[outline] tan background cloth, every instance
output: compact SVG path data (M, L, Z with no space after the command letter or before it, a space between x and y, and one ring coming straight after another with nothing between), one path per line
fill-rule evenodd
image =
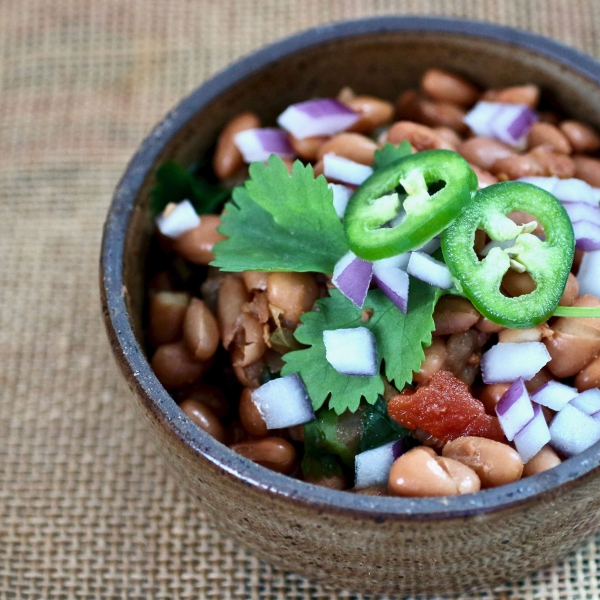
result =
M235 59L271 41L320 23L386 13L440 14L494 21L545 34L600 58L600 0L259 0L0 0L0 598L177 598L323 599L341 597L300 577L275 570L217 531L176 486L126 401L103 331L98 301L97 268L102 223L115 185L132 153L153 124L183 95ZM510 583L471 597L578 599L599 597L600 535L563 561L518 583Z

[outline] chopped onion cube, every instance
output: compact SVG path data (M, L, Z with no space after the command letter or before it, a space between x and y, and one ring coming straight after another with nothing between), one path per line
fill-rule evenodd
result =
M328 153L323 156L324 172L324 176L328 179L333 179L337 181L354 185L360 185L373 173L373 169L369 167L332 153Z
M391 259L384 259L373 264L373 278L379 287L392 303L405 313L407 312L409 288L409 276L405 271L397 267L391 266L382 266L380 263Z
M573 229L576 241L576 247L584 252L600 250L600 226L590 222L584 221L573 222Z
M178 238L184 233L199 226L200 222L200 218L189 200L184 200L173 207L173 204L168 205L164 212L156 218L156 224L162 235L174 239Z
M337 287L339 291L352 301L357 307L362 308L367 295L373 272L373 263L361 259L350 251L339 260L335 265L332 279L332 283Z
M518 179L518 181L532 184L552 194L555 187L559 180L558 177L548 177L532 176L530 177L523 177Z
M316 418L306 388L297 373L269 381L253 391L251 397L259 412L265 421L267 429L276 429L295 426L309 422Z
M358 454L355 458L355 487L359 489L365 488L376 485L383 485L387 484L390 470L393 463L403 452L403 444L402 440L396 440L379 447Z
M495 409L501 426L507 439L511 442L517 433L521 431L525 425L534 418L534 413L532 404L529 395L522 379L520 377L511 385L501 398Z
M586 221L600 226L600 208L597 206L593 206L589 204L581 202L564 202L563 205L570 218L573 223L580 221Z
M571 400L570 405L576 408L585 414L591 416L600 411L600 389L596 388L593 388L581 393Z
M346 329L328 330L323 331L323 338L326 351L326 359L333 368L343 374L361 376L375 376L378 372L378 364L376 342L374 334L368 329L364 327Z
M503 104L491 102L479 101L473 108L464 118L464 121L475 134L479 136L485 136L490 137L495 135L491 125Z
M293 158L295 154L289 140L287 135L283 130L274 128L258 128L241 131L234 136L234 143L242 154L244 161L247 163L258 161L262 162L267 161L271 154L275 154L283 158Z
M533 123L538 120L537 114L524 104L502 103L479 101L463 120L477 136L491 136L513 146L522 146Z
M513 382L520 378L527 381L540 371L552 358L543 342L524 342L522 343L498 343L482 355L481 365L483 381L487 384L504 383Z
M579 284L579 295L589 294L600 297L600 278L598 275L600 272L600 250L584 253L577 276Z
M556 450L568 457L578 454L590 447L600 439L600 422L585 414L569 404L554 416L549 428L551 439L550 445Z
M444 263L437 260L422 252L412 252L407 267L407 273L425 282L443 289L451 289L454 285L449 269Z
M578 395L578 391L574 388L556 381L550 381L538 389L531 398L536 403L556 411L560 411L574 398Z
M303 139L308 137L333 135L342 131L359 121L360 115L335 99L328 98L307 101L291 105L277 118L277 124L298 139Z
M373 263L374 268L388 268L393 267L405 270L408 265L410 258L410 252L400 254L389 258L383 259L378 260Z
M339 218L343 219L344 214L349 201L353 193L353 189L341 184L328 183L328 187L333 191L333 205Z
M538 453L551 439L550 432L540 405L534 403L533 406L534 417L515 435L514 440L515 446L524 463L526 463Z
M588 183L580 179L573 178L567 179L559 179L556 183L552 192L554 196L562 202L580 202L592 205L597 207L598 206L593 189Z
M435 236L419 248L414 250L430 255L434 252L439 249L441 245L441 241L439 236Z

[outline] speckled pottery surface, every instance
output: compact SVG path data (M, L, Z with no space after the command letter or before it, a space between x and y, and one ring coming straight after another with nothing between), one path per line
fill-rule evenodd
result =
M268 124L289 104L315 96L333 96L344 86L392 100L404 89L415 86L425 69L435 66L456 71L487 88L528 82L540 85L546 98L570 115L600 127L600 64L588 57L542 37L508 28L467 21L410 17L383 17L321 27L277 43L249 56L198 88L166 117L143 143L118 186L105 227L102 251L101 292L106 325L115 357L130 386L135 406L149 424L149 433L160 447L177 479L227 533L273 564L317 580L356 591L402 595L444 593L516 579L558 558L577 546L600 526L600 449L597 445L548 472L503 487L468 496L434 499L410 499L363 496L321 488L271 472L238 456L197 428L179 409L154 376L143 353L142 313L145 258L152 230L149 196L157 166L170 158L189 164L213 144L222 126L240 110L253 110Z

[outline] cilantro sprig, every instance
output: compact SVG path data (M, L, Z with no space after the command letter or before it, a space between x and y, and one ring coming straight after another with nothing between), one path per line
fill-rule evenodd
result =
M404 141L398 146L388 143L381 149L375 151L373 166L374 170L384 167L405 157L412 153L412 146L408 141Z

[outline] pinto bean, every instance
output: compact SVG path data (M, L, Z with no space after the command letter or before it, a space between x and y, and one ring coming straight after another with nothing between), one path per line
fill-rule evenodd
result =
M190 301L190 295L185 292L181 292L161 291L151 296L149 304L149 335L153 345L158 346L162 344L174 342L181 338L183 321Z
M268 274L267 272L253 271L246 271L242 273L242 278L249 293L255 290L265 291L267 288L267 282Z
M457 105L446 102L439 102L423 99L421 99L419 107L421 115L420 120L426 125L433 127L437 127L442 126L447 127L459 133L464 133L468 130L464 120L467 111Z
M477 136L461 142L456 151L463 156L467 161L474 164L487 171L489 171L498 160L517 155L511 147L502 142L490 137L481 136Z
M445 445L442 452L442 456L454 459L473 469L479 477L483 488L495 487L513 482L520 479L523 471L523 461L517 452L506 444L485 438L470 436L465 436L453 440Z
M205 431L219 442L224 443L226 439L226 435L225 430L219 419L215 416L210 407L203 403L193 399L189 399L183 401L179 406L186 415L199 427Z
M471 168L472 168L476 175L478 180L478 190L488 186L498 182L498 178L489 172L482 169L476 165L470 163Z
M205 364L198 362L195 358L189 351L183 341L167 344L159 346L153 356L151 363L151 367L159 381L164 387L173 389L180 388L199 380L207 368Z
M525 382L525 386L528 392L531 394L535 393L538 389L550 381L554 381L554 378L548 369L544 367L536 374L529 380ZM546 407L542 407L542 411L543 409Z
M484 404L487 414L494 416L496 416L495 408L500 400L511 384L505 383L493 384L485 385L479 394L478 399Z
M472 366L477 367L480 360L480 355L477 351L483 346L488 336L474 329L470 329L459 333L452 334L447 341L447 356L445 366L445 370L449 371L459 378L463 380L463 373L468 366ZM465 375L470 379L474 374L470 368ZM472 380L465 381L465 383L471 384Z
M239 442L231 445L230 449L248 459L274 471L286 474L293 470L296 458L296 452L293 445L284 439L279 437L274 436L256 440L251 440Z
M549 445L545 445L539 452L524 465L523 473L523 477L528 477L550 469L561 464L561 460L553 449Z
M249 112L245 112L235 117L229 121L222 131L218 139L213 161L213 170L219 179L226 179L234 175L236 171L243 167L244 163L241 152L238 149L234 142L234 136L239 132L260 127L260 120L256 114Z
M215 386L202 383L197 383L182 389L179 396L180 400L195 400L207 405L217 417L221 419L229 413L230 408L229 403L223 391L219 388Z
M293 326L298 324L300 316L311 309L318 297L319 289L312 274L302 273L274 272L269 274L267 282L267 294L270 303L282 310L282 320Z
M594 388L600 388L600 358L596 358L581 371L576 375L574 383L579 392Z
M244 313L239 320L239 330L233 341L232 360L232 364L237 367L245 367L256 362L261 359L266 349L266 345L263 326L256 317L248 313Z
M421 364L419 372L415 372L413 378L414 381L420 384L427 383L435 373L444 368L447 354L445 341L440 337L433 337L432 344L424 349L425 357Z
M600 159L583 156L574 156L573 159L575 166L575 177L580 179L595 187L600 187Z
M529 85L514 86L498 89L489 89L482 95L481 100L495 102L508 103L525 104L532 108L536 108L539 102L540 96L540 89L537 85L527 84Z
M600 148L600 135L592 128L580 122L571 120L566 120L559 124L560 131L565 135L573 149L574 152L579 153L593 152Z
M240 320L243 313L244 306L249 300L249 295L242 279L235 275L229 275L224 279L219 291L217 314L221 338L224 348L228 349L236 334L240 328Z
M528 133L527 142L529 149L542 145L550 149L551 151L566 155L571 154L572 148L566 135L557 127L549 123L537 122L532 125Z
M502 280L502 285L506 291L513 297L517 297L523 295L533 292L537 287L536 283L528 272L520 273L511 269L509 269L504 276Z
M219 333L217 321L215 317L202 300L194 298L191 302L185 315L183 326L184 340L188 348L198 361L203 361L207 360L213 357L219 345Z
M498 333L498 341L504 343L515 343L534 342L538 342L542 340L544 332L544 326L539 326L528 329L504 329Z
M431 68L426 71L421 80L421 86L424 92L432 98L436 100L453 103L467 107L471 106L476 102L480 95L479 90L470 82L454 73L440 69Z
M392 126L389 131L387 137L388 142L394 144L399 144L405 140L409 141L415 150L419 151L433 149L445 149L452 150L452 146L441 136L429 127L409 121L399 121Z
M462 138L452 129L448 127L442 126L434 127L434 131L443 139L455 150L462 142Z
M479 320L480 316L479 312L475 309L469 300L458 296L449 295L441 297L435 308L433 316L435 325L435 335L447 335L462 332L468 330Z
M399 96L396 102L396 114L399 119L411 121L421 121L420 99L421 97L418 91L414 90L407 90Z
M497 160L489 170L501 180L514 180L522 177L537 176L545 176L545 170L540 161L530 154L525 154L521 155L514 155L505 157Z
M207 265L214 259L213 247L218 242L227 239L216 230L221 224L221 218L217 215L202 215L200 219L200 224L193 229L189 230L174 240L173 245L174 250L181 256L187 260L196 264Z
M579 292L579 283L577 279L573 273L569 273L565 289L561 298L558 305L565 306L571 306L576 300L578 296Z
M505 327L491 321L485 317L481 316L476 325L475 324L476 329L482 332L487 333L496 333L501 331Z
M317 157L320 161L325 154L332 153L344 157L361 164L368 165L372 165L374 158L374 154L377 149L377 144L367 137L358 133L351 133L345 132L334 136L324 143L318 150Z
M571 157L551 151L546 146L539 146L531 150L530 154L541 164L544 170L544 175L549 177L554 176L561 178L570 178L574 176L575 172L575 163Z
M306 161L316 161L320 147L329 139L327 136L314 136L298 139L291 135L289 137L291 146L298 157Z
M392 103L372 96L359 95L345 101L343 101L348 107L360 114L360 119L348 130L362 133L369 132L382 126L392 120L394 113L394 107Z
M243 386L255 389L260 386L266 370L266 364L262 359L246 367L238 366L233 366L234 372L238 380Z
M241 393L239 405L239 412L240 420L245 430L251 435L257 437L266 437L268 434L268 430L263 417L257 407L252 398L252 390L249 388L244 388Z

